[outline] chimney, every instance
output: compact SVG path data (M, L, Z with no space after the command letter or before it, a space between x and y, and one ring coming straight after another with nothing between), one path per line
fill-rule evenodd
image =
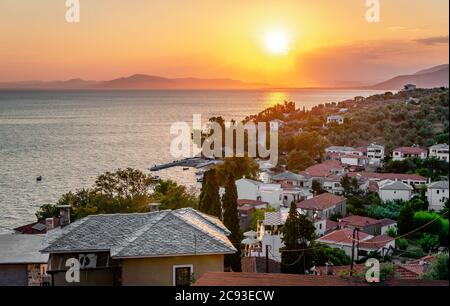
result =
M70 224L70 205L62 205L58 206L60 209L60 226L63 227L64 227Z
M159 203L150 203L148 206L149 212L158 212L159 210L159 208L161 204Z
M45 223L47 231L53 229L54 227L54 218L46 218L45 221Z
M333 275L333 266L334 266L332 262L330 261L329 260L326 264L326 274L329 275Z

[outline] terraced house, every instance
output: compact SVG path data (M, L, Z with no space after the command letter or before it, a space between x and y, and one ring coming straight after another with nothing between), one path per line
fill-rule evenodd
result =
M60 229L48 231L48 245L42 252L50 254L48 272L52 277L52 284L61 286L74 285L150 285L155 286L188 285L206 272L224 272L224 255L237 251L227 237L229 233L220 220L189 208L174 210L168 210L146 213L99 215L88 216ZM68 282L65 276L68 269L65 262L71 258L78 259L81 265L79 282Z

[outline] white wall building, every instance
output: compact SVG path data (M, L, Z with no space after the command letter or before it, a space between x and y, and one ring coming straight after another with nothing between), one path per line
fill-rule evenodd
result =
M445 160L443 161L449 162L449 145L447 144L438 144L431 146L429 149L429 157L431 158L433 157L440 160Z
M384 146L376 144L371 144L367 146L367 158L369 159L369 163L372 164L379 164L384 160L385 156L385 150Z
M393 150L393 160L396 161L400 161L404 160L408 158L417 158L426 159L428 155L428 151L417 146L414 146L410 147L403 147L397 148Z
M357 254L355 253L355 258L358 260L366 256L372 252L376 252L383 256L395 248L395 238L390 237L385 235L376 236L370 235L360 231L358 235L359 235L359 253ZM333 248L337 248L343 250L350 258L352 254L352 250L353 240L352 241L353 229L345 229L337 230L330 233L316 240L317 241L328 245Z
M384 202L398 200L408 201L411 199L413 191L414 190L412 186L404 183L400 181L385 180L378 183L379 189L378 194L379 192L380 199Z
M342 155L340 159L341 163L345 165L355 166L359 166L363 167L367 165L368 163L368 158L364 156L359 155L355 155L345 154L347 155Z
M434 182L428 185L427 196L429 204L429 210L440 211L443 209L446 202L449 198L449 182L447 181L437 181L439 182Z
M236 185L238 194L238 199L254 200L268 202L270 206L277 209L281 206L283 202L282 195L282 189L280 184L266 184L257 181L249 179L243 178L236 181Z
M344 124L344 116L340 115L331 115L327 117L327 124L336 123L340 125Z

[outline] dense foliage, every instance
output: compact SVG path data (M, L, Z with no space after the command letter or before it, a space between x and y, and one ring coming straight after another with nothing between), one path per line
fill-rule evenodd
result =
M129 168L125 169L119 169L114 172L107 172L99 176L92 187L63 194L56 204L46 204L40 207L36 215L38 219L58 216L59 212L58 205L71 205L71 219L76 220L85 216L95 214L129 213L138 212L148 212L148 204L155 202L161 203L163 209L175 209L188 206L193 207L197 207L197 201L195 195L187 191L184 186L180 186L172 181L157 180L150 176L145 174L138 170Z

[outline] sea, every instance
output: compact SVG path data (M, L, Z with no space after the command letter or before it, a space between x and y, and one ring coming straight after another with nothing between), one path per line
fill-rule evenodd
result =
M15 227L35 221L35 213L42 204L55 203L63 193L94 185L96 176L107 171L130 167L150 173L149 168L154 165L171 161L170 144L175 136L170 133L170 126L176 122L192 123L193 114L201 114L203 123L213 116L221 116L228 120L233 119L239 120L248 115L256 114L266 108L284 101L294 101L297 108L310 108L320 103L337 102L357 96L369 96L381 92L370 90L334 90L302 89L295 90L181 91L0 91L0 233L9 232ZM196 190L195 169L170 168L153 174L165 179L171 179L185 185L190 189ZM38 176L42 177L42 181L36 181Z

